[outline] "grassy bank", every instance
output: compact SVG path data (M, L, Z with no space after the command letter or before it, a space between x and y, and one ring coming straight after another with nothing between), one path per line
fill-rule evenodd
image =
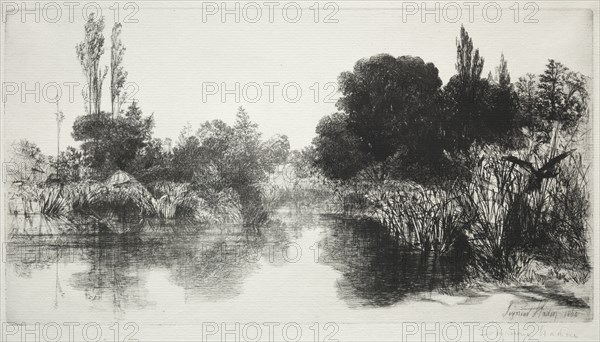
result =
M77 222L84 218L105 222L133 223L151 219L159 221L180 220L188 220L201 224L234 224L252 227L265 224L270 220L272 211L276 209L280 194L271 188L258 184L255 189L256 197L248 200L232 189L198 191L191 184L161 181L145 185L140 183L122 184L113 184L88 180L64 185L50 185L42 183L22 185L10 194L9 211L13 214L30 216L35 214L72 219Z
M586 282L590 276L588 245L591 228L588 220L590 205L587 170L579 153L570 154L557 168L555 176L542 179L538 187L531 188L532 176L504 157L505 153L490 148L480 151L480 157L467 178L441 184L424 186L415 183L399 181L369 182L357 182L338 187L335 192L337 208L346 215L366 216L380 222L399 243L424 252L433 252L442 257L467 257L472 270L480 278L498 281L543 281L549 279L556 279L580 283ZM526 151L517 154L524 159Z

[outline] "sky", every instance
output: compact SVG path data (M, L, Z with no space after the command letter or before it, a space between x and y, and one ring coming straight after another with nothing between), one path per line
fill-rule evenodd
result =
M106 20L104 54L100 65L108 65L110 61L110 31L116 19L123 21L122 40L126 48L123 65L128 72L128 101L136 100L145 114L153 114L155 121L154 136L176 140L182 128L189 122L195 129L206 120L220 119L232 124L239 106L244 106L266 138L278 133L288 135L292 148L301 148L311 143L319 119L336 111L335 105L338 74L352 69L357 60L382 53L395 56L412 55L435 64L444 83L455 73L456 39L463 24L485 60L484 74L493 71L504 52L513 81L527 73L541 74L549 57L559 61L571 69L593 76L593 36L594 12L585 8L598 5L594 2L537 2L525 9L525 2L518 3L518 17L513 2L479 2L471 14L464 2L451 3L463 6L458 19L456 7L447 3L428 3L428 9L435 10L424 17L421 2L363 2L355 1L320 3L318 14L312 2L280 2L272 10L262 1L251 3L239 2L239 22L236 22L234 2L223 8L220 2L152 2L116 2L117 6L100 8ZM53 7L41 2L38 24L34 14L25 15L4 4L2 54L4 110L2 126L5 148L13 141L28 139L37 143L44 153L55 153L57 144L56 109L56 88L61 89L60 108L65 116L60 137L61 148L77 144L70 135L72 124L77 116L84 114L84 104L81 93L85 80L75 53L75 45L84 38L83 1L69 13L69 8L62 5L60 17ZM103 109L110 110L109 78L104 82ZM255 4L261 5L262 14L258 18ZM296 7L299 3L302 9L298 19ZM495 9L497 3L503 6L501 13ZM21 2L13 2L14 6L21 7ZM233 10L223 18L226 9Z

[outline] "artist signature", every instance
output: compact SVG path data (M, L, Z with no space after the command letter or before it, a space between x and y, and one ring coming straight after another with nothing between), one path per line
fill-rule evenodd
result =
M504 312L503 317L513 320L532 319L550 320L555 321L559 319L569 319L578 318L582 315L576 308L559 308L547 301L533 302L521 302L511 301L506 311Z

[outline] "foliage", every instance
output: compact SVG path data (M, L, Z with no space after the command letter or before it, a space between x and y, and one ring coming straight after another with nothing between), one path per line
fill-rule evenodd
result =
M96 18L95 14L91 14L87 19L85 26L85 36L83 41L76 46L76 52L88 85L86 102L87 100L87 114L100 114L102 88L102 84L108 72L108 66L101 72L99 66L100 59L104 52L104 40L103 31L105 26L103 17Z
M236 116L235 124L231 126L220 120L215 120L203 123L194 135L191 134L191 127L184 128L177 145L173 150L171 180L177 182L191 182L198 191L205 193L214 190L218 192L229 188L236 192L239 197L242 215L247 223L257 221L254 214L257 210L254 206L261 201L261 189L259 184L267 180L268 174L272 173L277 165L282 164L286 161L289 153L289 143L286 136L276 136L266 141L262 140L256 124L251 121L247 112L240 107Z
M460 220L462 214L456 196L439 188L427 189L419 185L410 183L398 184L391 183L371 190L367 196L373 207L373 215L379 222L390 229L392 234L403 243L424 251L432 250L441 254L445 254L453 250L455 243L462 232Z
M245 189L240 195L239 209L241 216L243 225L258 229L258 227L269 222L270 216L280 203L280 194L275 188L264 186L264 184L260 184Z
M147 189L139 183L121 186L115 186L93 181L84 181L77 183L71 183L65 186L62 195L70 205L69 212L73 214L89 216L99 219L116 217L122 220L129 219L152 218L165 219L184 218L209 223L242 223L240 215L236 213L239 201L229 191L206 193L201 197L199 193L193 190L190 184L175 183L166 181L156 182L149 185Z
M143 117L140 109L134 101L125 115L113 118L109 113L101 112L97 115L85 115L77 118L73 126L73 138L77 141L83 141L81 146L86 166L98 170L97 178L101 179L118 169L126 171L131 171L135 159L150 140L154 123L152 117Z
M421 58L406 56L395 58L388 55L378 55L357 61L353 71L340 74L339 81L342 96L336 105L342 112L323 118L317 127L317 136L314 140L316 164L328 178L346 180L361 175L381 181L390 177L397 179L407 178L424 182L429 178L437 178L449 173L459 176L460 168L454 161L466 153L473 144L491 143L506 146L518 146L522 139L520 129L523 124L518 111L518 97L511 82L506 60L502 54L495 77L481 78L484 62L465 29L461 27L460 38L457 42L457 72L442 89L437 69L432 63L425 63Z
M515 168L515 166L501 159L497 152L490 157L483 159L475 169L471 180L461 187L461 203L464 213L464 219L467 224L467 233L474 251L475 264L481 272L486 272L496 279L503 279L511 275L519 273L524 266L530 261L530 257L525 256L519 249L519 239L510 231L509 216L520 194L519 188L524 186L524 179Z
M587 79L580 73L571 71L560 63L550 59L543 74L538 76L530 74L520 78L516 85L519 102L519 112L531 143L530 148L534 148L536 144L549 142L559 133L572 135L576 133L581 123L585 123L588 110L587 102L590 98L587 89Z
M504 55L501 56L500 64L496 69L496 78L490 77L486 79L481 77L484 65L484 59L480 55L478 49L474 49L474 45L472 39L463 27L461 27L460 37L457 41L457 59L456 68L457 72L444 87L443 106L444 118L443 127L445 134L444 148L450 152L467 152L473 143L493 143L510 146L518 142L520 123L517 114L517 96L510 81L510 77Z
M575 126L587 110L586 102L588 97L585 78L581 74L571 71L560 63L550 59L543 74L539 78L538 94L539 98L540 114L548 120L555 121L559 121L564 128L570 128Z
M188 184L165 182L160 182L151 184L150 189L152 196L150 200L149 214L164 219L171 219L177 217L195 217L196 213L204 203L202 199L194 192Z
M49 216L61 216L67 213L69 209L68 201L62 196L61 192L61 188L57 186L52 186L50 187L45 187L37 188L37 201L39 205L39 213Z
M120 114L120 108L124 100L124 95L122 90L128 73L124 69L122 64L125 48L120 38L123 24L116 22L113 27L111 37L112 44L111 47L111 97L112 113L113 117Z
M496 279L502 279L520 277L534 259L560 268L565 266L582 270L589 269L587 251L589 196L586 192L586 173L579 154L572 155L558 166L556 177L544 178L540 188L532 191L528 190L531 174L500 158L504 151L486 148L485 157L474 171L472 179L461 191L461 201L475 258L474 262L481 271ZM543 165L552 150L552 146L547 143L537 149L538 153L529 156L526 150L516 151L521 158L532 160L535 164Z
M240 211L239 198L236 192L229 188L218 191L213 190L215 189L210 189L203 193L203 197L206 202L206 207L196 213L196 217L202 221L210 223L229 224L240 224L244 222Z
M70 203L72 212L76 214L85 214L97 216L96 209L96 204L102 202L102 196L108 192L108 190L104 184L97 182L87 180L79 182L66 184L63 193L68 202Z
M58 175L60 175L60 182L64 183L71 182L79 182L82 178L85 166L82 152L78 149L68 145L66 151L61 151L58 161ZM49 164L53 165L57 165L53 158L49 157Z
M429 156L434 159L440 156L441 150L435 142L439 141L438 110L437 100L442 83L439 77L437 68L431 63L425 63L421 58L409 56L395 58L389 55L384 54L357 61L353 72L344 72L338 78L342 95L337 104L338 109L343 111L348 116L336 118L346 120L348 130L355 137L349 140L356 142L359 150L373 162L381 164L381 178L386 173L385 161L401 149L408 155L415 158Z
M295 181L311 177L318 173L318 169L315 165L316 159L316 152L314 146L308 146L300 150L291 150L288 160L289 165L293 168L293 176Z
M262 148L266 153L264 158L264 162L266 165L270 165L270 168L266 171L271 173L273 169L279 165L286 163L290 153L290 145L288 137L285 135L277 134L262 143Z
M38 145L25 139L23 139L18 142L12 144L12 155L9 163L7 164L6 169L7 175L10 174L13 184L18 183L36 184L42 182L44 179L43 174L47 172L48 168L48 159L41 151Z
M590 230L588 219L590 206L586 167L579 153L572 154L558 165L556 177L543 178L540 189L528 190L531 174L503 157L508 153L512 153L537 165L544 165L552 148L548 142L535 149L537 154L528 154L528 149L508 150L491 145L470 152L479 155L479 161L474 167L468 180L461 180L446 190L430 185L426 187L410 182L386 182L378 185L366 184L345 193L358 195L366 193L371 206L363 210L382 224L402 243L425 251L432 250L447 255L451 252L469 256L469 263L480 275L498 280L533 279L532 263L541 263L551 266L556 274L563 274L564 270L574 271L565 276L574 281L585 280L590 271L587 249ZM354 198L353 203L360 203Z
M363 169L369 160L368 156L363 152L359 150L359 138L349 131L347 122L348 116L342 113L336 113L321 119L316 128L317 136L313 140L315 152L314 164L322 171L325 176L334 179L347 180L357 175L360 170Z
M134 177L144 184L148 184L170 179L174 169L172 166L172 153L168 151L164 140L157 138L153 138L147 142L145 146L136 154L136 156L129 164L128 170Z

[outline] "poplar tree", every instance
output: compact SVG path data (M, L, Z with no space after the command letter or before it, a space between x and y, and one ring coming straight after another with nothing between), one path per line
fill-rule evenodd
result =
M115 23L112 30L111 41L112 41L111 54L111 99L112 113L113 117L120 115L121 110L120 109L124 101L125 93L123 92L123 88L127 75L127 71L124 70L122 63L124 54L126 50L121 40L122 23Z
M88 19L85 25L85 39L76 46L76 52L87 82L87 95L83 97L87 102L86 109L88 114L100 114L101 100L102 84L108 72L108 66L102 72L99 67L100 59L104 52L104 41L103 30L105 26L103 17L95 18L95 14L91 14Z

